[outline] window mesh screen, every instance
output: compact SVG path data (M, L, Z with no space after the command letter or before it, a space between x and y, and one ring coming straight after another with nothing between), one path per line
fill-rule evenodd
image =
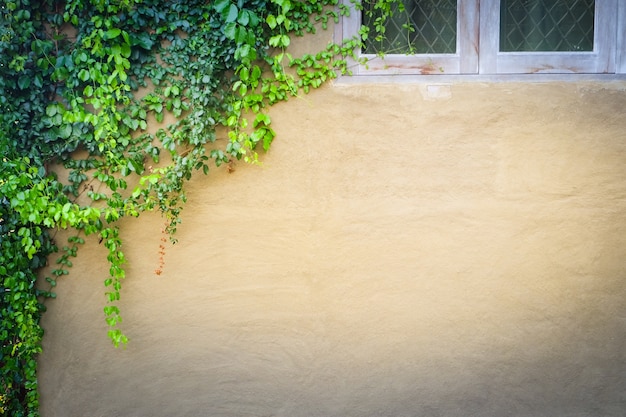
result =
M592 51L594 38L594 16L595 4L594 0L501 0L500 51L504 52L573 51Z
M379 52L401 54L411 53L428 54L456 53L457 25L457 0L407 0L394 2L387 1L383 2L391 5L392 16L387 18L384 24L385 32L381 39L376 39L376 33L374 29L379 24L382 14L380 8L376 6L381 1L363 0L362 23L370 29L370 35L366 42L364 52L370 54L375 54ZM400 6L401 2L404 7Z

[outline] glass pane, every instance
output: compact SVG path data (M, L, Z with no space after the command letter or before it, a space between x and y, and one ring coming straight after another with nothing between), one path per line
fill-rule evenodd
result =
M500 52L529 51L592 51L594 36L594 20L595 0L501 0Z
M364 53L375 54L379 52L401 54L411 53L428 54L456 53L457 25L457 0L363 0L362 23L370 29L370 36L366 43ZM381 23L382 11L386 6L393 14ZM376 26L384 26L385 34L377 39Z

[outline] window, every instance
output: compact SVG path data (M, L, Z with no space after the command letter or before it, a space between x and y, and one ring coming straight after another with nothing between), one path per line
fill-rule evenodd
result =
M376 40L373 35L369 37L360 55L371 58L366 65L357 65L354 74L483 74L566 73L609 74L626 73L626 62L622 63L622 53L626 45L626 3L619 0L403 0L404 9L400 11L397 4L392 5L393 15L385 21L385 38ZM362 0L362 10L358 10L349 0L344 1L352 8L350 16L343 18L339 35L345 39L358 35L360 26L375 27L380 12L373 6L377 0ZM385 58L378 58L377 53L385 51Z

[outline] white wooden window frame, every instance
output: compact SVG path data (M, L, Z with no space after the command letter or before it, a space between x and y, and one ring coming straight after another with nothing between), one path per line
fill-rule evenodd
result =
M441 74L470 75L555 73L560 74L626 74L626 0L596 0L596 8L594 16L594 51L582 52L499 52L500 26L500 0L457 0L457 52L453 54L417 54L413 55L389 54L382 58L357 51L358 56L368 58L368 62L364 65L354 61L352 68L354 75L424 75ZM357 36L361 23L361 12L356 9L350 0L342 0L350 9L350 15L343 17L335 32L337 42Z

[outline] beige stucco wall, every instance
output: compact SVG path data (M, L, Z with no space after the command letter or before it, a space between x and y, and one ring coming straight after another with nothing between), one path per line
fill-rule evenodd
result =
M564 83L470 83L428 88L427 84L334 84L271 110L278 138L260 167L238 164L230 175L223 169L191 182L177 246L168 246L163 275L155 276L162 220L156 215L123 223L129 270L120 304L130 345L117 351L108 343L102 310L107 269L104 250L92 239L82 249L69 277L62 280L43 320L46 331L39 373L43 417L180 416L336 417L381 416L626 416L626 83Z

